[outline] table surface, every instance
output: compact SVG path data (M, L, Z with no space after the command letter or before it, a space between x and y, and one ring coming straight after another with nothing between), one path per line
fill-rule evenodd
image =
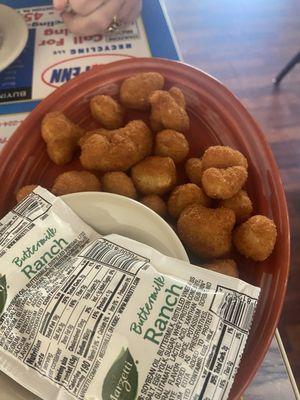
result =
M284 79L279 90L275 91L272 85L272 80L286 63L300 50L300 2L296 0L191 0L187 1L177 0L163 0L175 33L183 60L188 63L202 69L220 80L238 96L261 126L272 148L280 170L287 197L292 228L292 251L290 279L285 303L279 328L296 378L300 383L300 293L299 289L300 273L300 252L295 248L300 239L300 144L299 140L300 114L300 74L294 70ZM295 398L276 339L274 339L264 362L256 377L245 394L244 400L278 399L282 400Z
M280 342L280 337L277 331L276 335L273 339L268 352L259 370L254 379L244 394L243 400L263 400L267 399L278 400L287 400L298 399L300 398L299 393L295 393L295 389L297 391L296 385L293 385L287 371L287 367L284 358L284 348L282 354L278 341Z

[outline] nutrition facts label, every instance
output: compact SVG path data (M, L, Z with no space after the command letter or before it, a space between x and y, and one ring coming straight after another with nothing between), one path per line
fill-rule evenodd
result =
M141 268L147 264L148 260L105 240L99 240L87 247L77 258L75 263L70 262L61 269L59 259L49 266L46 272L31 280L25 292L21 291L10 305L8 311L9 318L3 318L0 323L3 334L0 342L0 346L36 370L41 374L62 385L66 390L80 398L84 398L84 394L100 365L115 327L139 280L136 275ZM43 291L37 291L43 279Z
M44 198L32 192L23 202L15 207L0 223L0 257L2 256L11 248L31 230L35 227L34 221L43 216L47 217L48 216L47 212L51 209L51 203Z
M141 391L140 400L167 399L191 399L204 400L226 398L237 369L250 326L256 301L255 299L232 290L218 286L213 297L207 295L212 289L211 283L199 279L191 278L190 282L185 287L152 364ZM215 320L214 314L218 315L221 319Z

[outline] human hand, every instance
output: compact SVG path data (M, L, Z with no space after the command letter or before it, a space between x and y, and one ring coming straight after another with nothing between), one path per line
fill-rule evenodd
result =
M109 27L115 16L118 20L123 26L132 22L138 17L141 10L142 0L57 0L53 0L53 5L56 10L62 13L63 19L69 30L76 34L84 35L103 34Z

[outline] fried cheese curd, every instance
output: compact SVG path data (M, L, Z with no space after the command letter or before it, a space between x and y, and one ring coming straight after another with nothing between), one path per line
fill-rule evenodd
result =
M98 128L100 129L96 129L89 131L85 132L85 134L79 139L78 143L80 147L86 142L88 138L95 134L98 135L100 135L106 137L110 137L112 132L114 131L103 128Z
M252 202L248 195L248 193L244 190L240 190L237 194L230 198L225 200L221 200L219 204L219 207L223 207L232 209L235 213L237 222L241 222L245 220L250 217L250 216L253 211L253 207Z
M212 167L205 170L202 177L202 186L206 194L210 197L216 199L228 199L234 196L239 192L246 182L248 175L247 171L244 167L238 166L232 166L234 167L222 168L216 168Z
M131 172L131 176L135 186L140 193L145 194L154 194L161 195L173 189L176 184L177 179L176 174L176 168L173 160L169 157L151 156L146 158L142 161L132 167Z
M187 207L181 214L177 223L178 234L180 238L187 247L196 254L201 257L208 258L213 258L224 257L230 252L232 240L231 241L232 230L235 224L235 215L233 211L225 208L213 209L207 208L199 204L194 204Z
M237 265L235 261L231 259L217 259L219 260L214 260L211 262L207 264L201 265L201 267L220 273L229 276L237 278L239 277L239 274Z
M162 217L165 217L167 213L167 207L163 199L157 195L151 194L149 195L147 195L141 198L141 203L143 204L154 211L155 212Z
M155 147L154 151L155 155L169 157L173 159L174 163L179 163L185 159L189 152L189 144L187 140L183 134L179 132L170 129L166 129L157 133L155 140Z
M196 185L192 183L188 183L176 187L171 193L167 203L168 209L169 214L174 218L178 218L183 210L188 206L192 204L200 204L204 206L209 207L211 203L211 199L207 197L203 190Z
M155 91L150 95L149 100L151 104L151 113L150 118L151 126L154 131L160 131L164 129L171 129L180 132L185 132L189 130L190 126L190 122L189 117L185 109L185 103L180 99L178 94L180 90L179 88L175 88L177 93L174 97L174 88L173 90L173 94L167 91L159 90Z
M59 196L72 193L90 191L99 191L101 188L100 181L97 176L90 172L86 171L69 171L61 174L57 176L54 183L51 192L56 195Z
M122 195L133 199L137 199L137 192L134 186L132 179L125 173L121 171L115 171L113 172L108 172L103 175L101 179L102 189L105 193L106 192Z
M28 196L32 191L38 187L38 185L32 184L30 185L26 185L20 188L17 192L16 197L17 203L21 202L24 198Z
M222 169L235 166L240 166L246 169L248 168L248 163L246 157L241 153L237 150L235 150L228 146L216 145L218 146L212 146L207 149L204 153L202 158L202 162L203 170L213 167Z
M208 196L217 199L229 199L238 193L242 188L247 180L248 174L247 170L248 164L246 157L242 153L227 146L210 146L204 153L202 160L203 173L202 176L202 186Z
M199 158L191 158L186 161L185 166L185 172L189 181L201 187L202 185L202 179L203 171L202 160Z
M264 261L270 256L275 246L277 235L277 228L273 221L265 216L260 215L256 215L251 217L245 222L238 226L233 233L233 242L238 251L245 256L256 261Z
M79 139L83 136L84 132L80 127L72 122L61 112L53 112L46 114L42 121L41 128L41 134L47 146L47 152L50 159L57 165L63 165L70 162L78 145Z
M154 72L148 72L144 73L140 73L124 80L121 85L120 90L120 100L123 105L128 108L140 110L144 110L148 109L150 105L149 101L149 97L154 91L163 89L165 81L164 77L160 73Z
M110 96L106 95L95 95L90 101L90 107L91 113L94 119L100 123L104 128L112 130L117 129L123 126L124 116L124 110L122 106L114 99Z
M123 128L118 129L104 135L97 133L91 135L80 144L81 150L80 160L83 167L89 170L98 170L103 172L118 171L125 171L135 164L142 160L151 153L153 140L151 131L143 121L139 120L135 120L130 122Z
M185 109L186 109L186 103L185 98L182 91L178 88L179 87L174 86L169 89L169 93L174 99L179 106Z

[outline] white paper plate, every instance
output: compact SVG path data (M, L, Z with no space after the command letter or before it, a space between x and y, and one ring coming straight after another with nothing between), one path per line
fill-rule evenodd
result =
M63 200L87 223L100 233L105 234L116 233L136 240L153 247L164 254L186 261L189 261L183 245L171 227L160 217L154 212L140 203L122 196L107 193L95 192L84 192L62 196ZM4 374L0 372L0 400L40 400L37 396L28 391Z
M24 48L26 44L28 37L28 28L26 23L21 15L15 10L9 7L0 4L0 71L4 70L7 66L11 64L20 54Z

